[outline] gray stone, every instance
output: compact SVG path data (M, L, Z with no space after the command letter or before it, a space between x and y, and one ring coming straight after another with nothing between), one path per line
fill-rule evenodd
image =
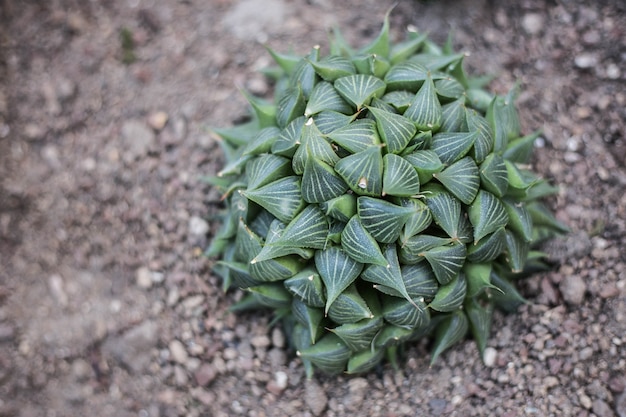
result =
M169 343L169 349L171 356L172 360L176 362L184 365L188 358L188 354L183 344L179 340L175 339Z
M189 221L189 233L194 236L203 236L207 234L210 228L208 222L200 217L196 216L192 216Z
M313 415L318 416L322 415L328 404L328 399L323 389L316 381L311 379L306 381L305 388L305 402L313 414Z
M123 125L121 131L121 135L125 150L123 156L126 162L131 162L147 155L151 148L153 148L155 144L155 133L146 124L138 120L128 120Z
M524 15L522 21L522 26L525 32L531 35L535 35L539 33L543 29L544 23L544 19L542 15L535 13L529 13Z
M156 346L158 339L158 325L154 322L150 321L146 321L142 323L119 336L112 337L106 340L103 346L103 353L116 359L133 372L140 372L148 366L151 360L150 354L150 350Z
M626 391L625 391L617 398L616 402L615 407L616 412L619 417L626 417Z
M559 288L564 299L568 303L574 305L579 305L583 302L586 290L586 284L582 278L578 275L573 274L568 276L564 277L563 281L560 283Z

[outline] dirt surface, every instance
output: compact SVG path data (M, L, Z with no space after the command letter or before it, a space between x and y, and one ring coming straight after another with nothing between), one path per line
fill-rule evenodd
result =
M513 315L497 315L484 365L470 340L454 347L430 368L427 342L409 347L400 371L387 366L365 376L304 379L301 363L287 351L283 332L268 327L268 314L234 316L225 312L238 293L223 294L201 254L216 226L212 219L221 197L201 183L201 176L215 173L223 159L207 125L228 126L246 115L246 106L237 86L265 96L271 87L256 71L270 63L261 41L280 51L306 52L314 44L326 45L326 30L334 23L343 27L346 38L358 46L375 36L391 1L269 0L49 0L0 0L0 416L353 416L626 416L626 73L626 5L622 0L402 1L390 15L395 39L409 23L443 42L452 27L456 49L472 52L466 61L471 72L497 75L490 88L503 94L519 80L523 91L518 103L525 132L544 129L534 161L535 169L562 188L551 204L573 233L545 248L555 260L554 270L529 279L522 290L532 303Z

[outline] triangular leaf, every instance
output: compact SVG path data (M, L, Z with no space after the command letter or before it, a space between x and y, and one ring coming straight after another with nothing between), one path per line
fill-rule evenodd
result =
M403 297L411 303L414 303L413 299L411 298L406 289L399 263L396 250L396 246L392 244L393 245L388 245L384 251L385 258L386 258L389 266L371 265L367 266L360 277L367 281L387 287L391 288L399 293Z
M479 295L489 288L498 289L491 284L491 280L492 264L488 262L484 263L473 263L469 262L464 265L463 269L467 282L468 289L467 294L468 297L475 297Z
M492 271L491 282L499 290L491 292L491 300L500 308L507 312L514 312L523 304L527 303L527 300L523 298L512 283L494 271Z
M276 126L271 126L263 129L259 131L257 135L246 145L243 151L242 155L251 155L249 154L257 155L269 152L273 143L276 141L280 134L280 130Z
M465 156L473 146L477 136L475 132L441 132L434 135L432 139L432 149L439 157L444 164L451 164Z
M502 202L494 195L484 190L480 190L474 201L468 209L469 219L474 229L474 244L478 243L482 238L502 227L506 226L508 222L508 216Z
M326 302L323 285L320 277L316 270L312 268L306 268L290 278L285 280L284 284L287 290L308 305L314 307L324 307Z
M380 55L384 57L388 57L390 50L389 27L389 15L392 9L389 9L385 16L383 25L380 32L376 38L369 44L362 48L361 53L368 54L375 54Z
M303 114L307 105L304 94L299 84L297 86L286 89L282 96L277 100L276 121L279 127L284 128L292 121Z
M419 177L414 167L402 157L391 153L384 155L383 162L384 169L383 174L383 196L388 195L408 197L419 194L420 186Z
M508 181L508 172L503 158L499 154L492 153L487 156L480 166L480 176L482 185L484 189L492 193L498 197L501 197L505 195L508 189L509 182Z
M266 46L266 48L274 60L288 76L295 70L296 66L302 59L300 56L292 54L286 54L280 53Z
M359 352L353 353L348 362L346 373L349 374L357 374L366 372L374 368L383 359L385 350L383 349L367 349Z
M380 243L391 243L397 240L405 223L413 213L412 207L402 207L384 200L362 196L358 198L357 205L358 213L361 223L370 234Z
M437 326L434 338L431 366L441 354L450 347L464 338L467 333L469 325L466 315L461 311L456 311L447 317Z
M299 145L303 126L307 119L303 116L295 119L284 128L276 141L272 144L271 149L272 154L283 156L290 158L292 157Z
M326 135L338 129L348 125L355 117L338 112L325 110L314 115L313 119L320 132L325 135Z
M291 164L288 159L277 155L269 154L264 154L249 162L246 166L246 171L248 179L248 190L257 189L279 179L291 175Z
M434 177L442 183L446 189L447 189L462 202L465 204L470 204L477 194L480 184L479 170L474 161L471 157L465 157L454 163L440 173L434 174Z
M432 299L436 294L439 289L439 284L432 270L426 262L422 262L414 265L404 265L400 268L407 291L413 299L421 297L428 299Z
M333 168L321 160L309 155L305 167L302 179L302 196L305 201L309 203L321 203L330 200L343 194L349 188L346 184L336 173Z
M367 195L376 197L381 196L382 192L383 160L380 146L371 146L360 152L345 157L338 161L334 167L336 171L354 192L361 195Z
M388 91L406 90L412 93L416 93L424 83L424 82L428 77L428 69L422 65L414 62L406 61L392 66L386 74L384 79L387 85Z
M418 150L410 154L403 156L407 161L416 168L421 184L425 184L432 179L434 173L440 172L444 167L444 166L439 157L433 150Z
M346 150L352 153L356 153L364 150L374 145L380 144L380 139L376 127L376 123L370 119L360 119L351 123L328 134L328 138Z
M472 109L466 108L466 119L468 128L470 132L476 132L476 137L472 151L472 155L477 163L481 163L491 152L494 146L494 136L492 127L485 118Z
M405 41L399 42L393 45L391 49L390 55L390 59L392 64L403 62L412 55L420 48L422 44L427 38L427 34L420 34L413 30L409 29L408 33L408 37Z
M348 193L324 202L319 207L330 217L347 223L357 211L357 198L353 193Z
M295 176L289 176L272 182L268 184L255 189L243 191L242 195L260 205L282 222L288 223L303 209L305 204L301 195L301 183L299 177Z
M290 78L291 85L293 86L300 85L304 95L307 101L315 85L319 79L311 62L315 62L318 61L319 55L319 47L316 46L311 49L311 51L307 57L307 59L303 59L296 64L294 71Z
M241 90L242 93L251 106L255 114L255 118L258 122L259 127L262 128L270 126L273 126L277 123L275 118L277 109L274 104L262 98L256 97L249 93L244 90Z
M336 323L340 324L347 323L353 323L366 318L372 318L373 314L365 300L361 296L357 290L355 284L352 284L338 295L328 311L328 317Z
M372 107L368 107L369 111L373 114L376 120L376 126L381 138L386 145L388 153L396 154L402 152L417 131L415 124L410 120L400 115Z
M466 245L459 243L456 244L436 247L425 251L422 254L431 266L436 277L439 283L445 286L458 276L460 270L465 262L466 256Z
M355 74L356 70L351 61L344 57L332 54L316 62L310 62L319 76L326 81L332 82L342 77Z
M518 273L523 272L530 248L529 243L525 241L512 232L507 229L506 234L507 260L512 272Z
M430 314L422 296L411 303L403 299L395 297L386 297L383 302L383 316L387 322L400 327L411 328L411 329L424 327L427 326L430 320Z
M297 352L298 356L311 362L315 367L328 374L336 374L344 371L348 360L351 355L351 351L339 337L329 332L313 345Z
M442 120L440 130L442 132L456 132L466 130L466 116L465 99L461 98L452 102L442 106Z
M494 306L492 302L487 303L485 307L481 305L478 300L472 298L467 300L465 305L465 309L469 322L471 332L481 355L484 359L484 353L491 330L492 318Z
M502 227L483 238L476 244L470 245L468 251L468 255L467 257L469 261L478 263L483 262L489 262L494 260L502 253L505 248L506 242L505 231L504 227Z
M437 97L432 77L428 73L427 78L415 96L414 100L408 109L405 111L404 116L414 121L419 130L438 130L441 124L442 116L442 112L441 105Z
M512 231L516 233L518 237L527 242L532 242L533 224L530 212L526 208L524 202L519 202L509 199L503 199L502 201L509 218L509 221L507 225Z
M341 113L348 114L352 114L352 108L337 92L330 82L319 82L314 88L304 111L305 116L309 117L324 110L329 111L335 111Z
M369 104L373 97L382 97L385 91L386 87L385 83L381 80L371 75L361 74L356 74L337 79L334 85L336 89L342 97L355 106L358 111L365 105Z
M311 344L313 344L325 333L322 324L324 317L324 313L322 309L307 305L306 303L295 297L292 302L291 310L296 321L307 328Z
M334 301L347 287L355 281L363 269L363 264L355 261L351 258L341 249L337 247L332 247L322 251L317 251L315 255L315 265L326 287L327 295L325 310L327 312Z
M445 285L441 286L434 299L429 305L431 309L441 312L452 312L460 309L464 302L467 291L467 283L463 274L457 274L452 281Z
M344 250L351 258L358 262L376 264L386 266L388 262L383 255L377 242L367 231L361 223L358 216L354 215L346 225L341 235L341 243Z
M284 287L281 283L265 283L262 285L247 288L247 290L251 292L256 300L266 306L275 309L281 309L290 306L292 301L291 295Z
M412 198L405 198L401 200L402 206L407 207L411 207L414 211L410 218L406 222L401 235L401 240L404 242L409 238L423 231L430 226L432 220L432 216L427 206L419 200Z
M383 325L383 321L381 316L377 316L378 317L364 319L355 323L346 323L329 330L341 338L351 351L360 351L368 348L371 344L373 339Z
M424 261L423 252L439 246L448 245L451 241L451 239L425 234L418 234L411 237L402 242L402 245L399 250L399 256L402 264L409 265L417 264Z
M533 145L536 139L540 136L541 132L537 131L529 135L510 141L503 154L504 158L513 162L522 163L528 163L533 151Z
M458 99L464 95L465 90L462 84L454 78L450 77L446 77L435 81L435 89L439 97L447 101Z
M449 193L441 188L441 186L436 187L429 185L428 190L430 193L426 194L425 202L430 210L436 224L448 234L452 238L459 238L459 220L461 216L461 203Z
M306 162L310 156L317 160L324 162L332 167L339 159L329 142L328 143L315 124L313 119L309 118L303 127L300 145L293 156L292 163L292 167L295 173L299 175L303 175Z

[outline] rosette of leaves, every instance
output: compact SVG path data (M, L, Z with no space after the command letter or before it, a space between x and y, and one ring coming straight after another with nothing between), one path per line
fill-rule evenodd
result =
M205 254L220 258L212 269L223 278L224 288L237 287L249 293L235 308L272 308L288 330L292 343L310 375L315 368L328 373L368 371L386 357L393 361L398 347L405 342L432 336L432 360L471 332L481 353L486 347L495 306L511 312L525 301L514 286L516 279L541 267L543 254L533 249L538 242L566 230L539 200L556 190L528 169L527 165L537 133L523 137L514 103L515 90L502 98L483 90L485 78L469 78L463 70L464 55L453 51L450 44L440 47L412 29L403 42L391 43L387 17L378 38L356 51L335 31L327 56L316 46L304 57L270 51L278 66L267 73L275 79L274 102L247 95L253 111L250 121L231 128L216 129L228 163L210 182L224 193L223 223Z

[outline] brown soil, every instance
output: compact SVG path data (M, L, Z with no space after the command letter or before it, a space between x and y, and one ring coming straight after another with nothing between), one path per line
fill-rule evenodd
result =
M224 294L201 253L216 225L212 220L221 196L201 183L201 176L215 173L223 159L207 125L229 126L247 114L238 85L264 96L271 86L256 71L270 62L261 42L281 51L305 52L315 44L326 45L326 31L333 23L341 26L347 39L358 46L375 36L391 1L269 0L49 0L0 0L0 416L358 416L626 416L626 35L626 6L622 0L526 0L515 2L477 0L401 1L391 15L394 38L410 23L443 42L451 28L456 49L471 52L466 62L471 72L497 75L490 88L503 94L519 80L523 92L518 102L525 131L544 130L534 161L535 170L562 188L550 202L560 219L570 225L573 233L548 245L555 269L527 280L522 289L531 302L516 314L495 316L487 366L481 362L471 340L455 346L430 368L427 342L408 347L399 371L387 366L362 377L304 377L301 363L287 351L282 331L268 327L268 314L234 316L225 311L239 294Z

